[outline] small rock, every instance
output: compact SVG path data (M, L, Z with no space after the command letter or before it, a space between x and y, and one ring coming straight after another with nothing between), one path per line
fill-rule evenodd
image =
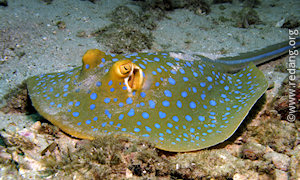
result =
M266 152L266 147L265 147L262 145L257 143L251 142L249 143L245 143L247 144L243 145L241 154L242 158L253 160L256 160L262 157Z
M57 28L61 30L66 28L66 23L63 21L58 21L56 24L56 26L59 27Z
M263 156L266 160L270 160L274 164L276 168L281 170L283 171L287 171L289 167L290 161L290 157L284 154L282 154L275 152L270 152L272 153L268 153Z
M258 158L258 157L254 150L250 149L243 149L242 153L243 155L242 156L243 158L253 160L257 160Z
M295 179L297 179L293 177L298 177L299 180L300 177L300 144L298 145L291 151L289 153L291 160L290 165L289 174L292 180L293 178Z
M285 18L282 19L275 24L275 27L280 27L278 28L282 27L285 22Z
M126 171L126 178L132 178L133 176L132 172L127 168Z
M11 160L12 159L12 155L6 152L4 152L0 151L0 157L2 161L7 160Z
M244 180L255 179L259 179L259 175L258 173L253 171L250 171L244 174L240 174L238 173L233 176L233 180Z
M275 174L274 172L275 180L288 180L289 179L288 174L288 173L281 170L275 169Z
M233 180L246 180L249 178L247 176L240 174L236 174L233 176Z
M42 127L41 123L42 122L39 121L35 122L31 127L30 126L31 130L39 131Z

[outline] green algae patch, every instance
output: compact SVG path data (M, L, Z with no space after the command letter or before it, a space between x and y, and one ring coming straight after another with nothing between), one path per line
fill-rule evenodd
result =
M96 35L96 40L104 44L109 48L111 52L115 53L132 52L136 52L141 51L145 49L150 49L152 45L153 41L153 37L151 33L149 32L142 32L139 27L125 26L127 25L112 24L112 25L102 28L95 33L100 35Z
M246 7L241 10L242 11L236 12L235 11L232 13L232 17L236 19L236 26L240 28L248 28L251 26L249 25L260 24L261 22L261 21L257 13L253 8Z
M154 0L156 1L151 0L147 0L145 1L139 2L140 6L144 9L146 10L150 10L155 12L159 11L160 14L165 14L169 11L172 11L176 9L187 9L192 11L196 14L200 15L204 14L208 14L211 10L210 9L210 3L204 0L190 0L182 1L158 0Z
M61 176L71 176L75 174L80 178L99 179L103 179L125 177L129 178L134 176L141 177L152 177L159 176L163 177L168 175L169 163L168 161L160 157L154 146L144 141L138 141L125 136L120 136L104 135L92 141L84 140L77 142L74 150L72 151L62 152L62 155L58 160L52 156L47 157L43 161L47 168L43 173L53 174L57 173Z
M179 154L170 161L176 166L177 177L184 179L203 179L201 178L208 179L206 178L221 179L232 178L237 175L241 174L248 177L259 176L255 171L259 169L259 171L265 171L269 172L270 167L266 162L260 161L252 162L248 160L244 161L244 160L231 154L230 150L220 149L216 149L212 150L205 150L193 153Z
M151 19L152 16L137 14L129 8L125 6L119 6L108 16L113 23L94 32L93 34L98 42L102 43L108 47L113 53L134 52L138 52L147 49L151 49L153 41L153 36L151 32L148 28L156 27L156 24Z

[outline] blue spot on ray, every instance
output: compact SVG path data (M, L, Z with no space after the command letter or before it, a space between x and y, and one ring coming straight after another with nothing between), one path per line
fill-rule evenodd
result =
M149 132L153 131L152 130L150 127L146 126L145 125L145 129Z
M149 100L149 104L150 108L153 108L151 109L155 108L155 104L156 104L153 100Z
M86 124L90 124L91 122L91 120L86 120Z
M130 109L128 113L128 117L129 115L130 117L135 115L134 109Z
M207 80L210 82L212 82L213 79L209 76L208 75Z
M194 109L195 107L196 109L196 103L192 101L191 103L190 101L190 108Z
M94 100L97 98L97 94L96 93L92 93L90 96L91 99Z
M110 98L105 98L104 101L105 103L109 103L110 102Z
M202 123L205 119L205 117L203 116L198 116L198 118Z
M216 101L212 100L210 100L210 105L215 106L217 105Z
M109 87L110 86L114 83L113 82L111 79L108 83Z
M158 129L160 128L160 126L157 122L154 126Z
M105 109L105 113L110 120L112 116L109 111L109 110Z
M190 115L186 115L185 118L187 121L192 121L192 117Z
M182 73L180 74L185 74L185 71L181 68L178 70Z
M164 101L162 102L163 106L167 107L171 105L170 104L169 101Z
M187 93L188 92L184 91L181 93L182 97L185 97L183 98L187 97Z
M93 110L94 110L96 106L94 105L96 104L92 104L91 106L90 104L90 109Z
M178 120L180 119L176 116L173 116L172 119L176 122L180 121Z
M142 98L143 96L143 99L146 95L146 93L145 92L141 92L140 94Z
M182 105L181 101L178 100L176 104L179 109L180 107L181 109Z
M132 104L133 102L133 101L131 97L129 97L128 99L127 97L126 103L128 104Z
M176 82L173 78L169 78L168 80L171 85L175 85L176 83Z
M172 97L172 93L168 90L165 90L164 92L165 96L170 97Z
M159 111L159 117L163 119L164 118L166 117L166 113L165 113L161 111Z
M76 117L80 116L79 115L79 112L73 112L73 116Z
M147 112L143 112L142 115L142 116L144 119L148 119L149 118L149 114Z

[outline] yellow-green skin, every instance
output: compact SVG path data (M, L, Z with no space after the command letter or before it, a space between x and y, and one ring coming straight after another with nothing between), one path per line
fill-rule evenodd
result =
M157 148L165 150L178 152L199 150L222 142L231 136L236 130L254 104L266 90L268 86L266 78L254 65L250 65L235 74L228 74L222 71L221 67L215 67L213 63L198 61L186 61L171 57L168 53L140 54L135 53L130 55L104 55L100 62L98 59L96 66L87 64L69 71L60 73L51 73L33 77L27 80L29 94L34 106L41 115L70 135L80 138L93 139L103 133L122 133L146 139L156 144ZM124 84L111 79L109 72L115 61L129 59L144 71L144 81L142 89L129 93L127 89L123 90Z

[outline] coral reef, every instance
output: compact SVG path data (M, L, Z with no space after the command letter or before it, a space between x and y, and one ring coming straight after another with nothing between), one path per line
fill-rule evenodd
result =
M72 139L64 134L55 130L55 127L37 122L29 129L25 129L16 133L1 132L7 148L1 146L3 153L0 154L1 166L7 166L6 162L9 160L14 163L19 165L13 170L15 175L21 174L23 178L28 178L30 171L35 171L36 178L49 177L68 177L75 176L81 179L102 179L122 177L143 176L143 177L166 176L169 174L169 162L163 155L159 155L157 150L149 142L138 141L129 137L116 135L102 135L97 139L92 141Z

